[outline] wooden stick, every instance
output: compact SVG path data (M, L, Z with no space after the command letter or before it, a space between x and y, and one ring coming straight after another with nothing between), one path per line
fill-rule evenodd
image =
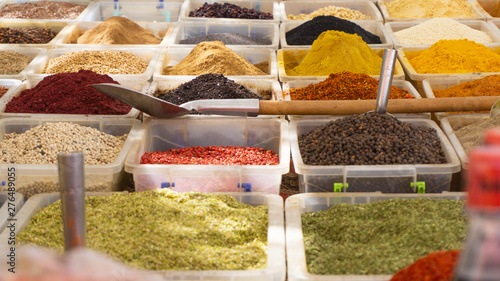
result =
M375 110L376 104L376 100L343 100L333 101L259 101L259 115L340 115L359 114ZM413 113L436 112L482 111L489 111L494 103L500 100L500 96L489 96L487 97L469 97L441 98L429 99L425 98L419 99L393 99L389 100L387 108L387 113Z

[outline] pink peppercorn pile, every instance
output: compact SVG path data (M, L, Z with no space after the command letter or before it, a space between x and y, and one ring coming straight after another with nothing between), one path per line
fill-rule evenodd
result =
M256 147L228 146L209 146L205 147L195 146L193 147L189 147L177 149L171 149L166 151L146 152L141 158L141 164L170 164L205 165L275 165L279 164L279 158L277 154L270 150Z

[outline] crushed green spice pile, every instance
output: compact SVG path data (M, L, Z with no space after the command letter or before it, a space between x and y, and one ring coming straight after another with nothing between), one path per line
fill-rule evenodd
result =
M268 207L264 205L256 206L241 203L230 195L207 194L195 192L179 193L166 189L130 193L126 192L103 196L86 196L86 206L87 247L106 253L128 265L150 270L242 270L261 269L266 267L267 255ZM34 244L57 249L62 253L64 249L64 240L61 207L61 203L58 201L37 212L24 231L18 235L17 242L24 244Z
M442 250L453 250L462 248L468 229L468 222L464 207L464 201L437 199L420 198L418 199L393 199L364 204L337 204L327 210L304 213L301 218L308 271L313 274L328 275L367 274L393 274L431 252Z

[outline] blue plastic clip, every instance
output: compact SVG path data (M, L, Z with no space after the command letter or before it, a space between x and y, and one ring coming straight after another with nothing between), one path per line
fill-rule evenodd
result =
M417 193L421 194L425 194L425 182L416 182L417 189ZM411 183L411 187L414 187L414 183L412 181Z
M342 183L334 183L333 185L334 189L334 192L342 192L343 187L344 189L344 184ZM345 188L348 188L348 183L346 183L345 186Z
M174 184L173 182L171 186L170 182L161 182L160 188L169 188L170 186L175 187L175 182Z
M159 5L158 3L157 9L163 9L164 7L164 1L163 0L159 0Z
M251 183L242 183L241 186L244 190L244 192L251 192L252 190ZM237 187L240 188L240 183L239 184L238 182Z
M118 3L118 0L114 0L114 7L113 16L119 16L123 14L121 13L123 12L119 11L120 7Z

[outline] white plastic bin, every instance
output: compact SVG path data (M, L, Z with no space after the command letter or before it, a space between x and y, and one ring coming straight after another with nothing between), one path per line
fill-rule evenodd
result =
M278 194L280 189L281 176L289 171L290 151L287 121L279 118L213 118L158 119L146 118L141 127L139 141L134 144L125 162L125 171L134 175L135 191L141 191L159 188L169 188L180 192L189 191L212 192L262 192ZM141 157L145 152L164 151L173 148L177 148L197 146L246 146L263 148L271 150L279 155L279 165L260 165L175 165L153 164L140 164Z
M18 88L20 88L23 82L21 80L13 79L0 79L0 86L6 87L8 88L7 92L5 92L3 96L0 97L0 104L4 102L6 97L7 97L13 92L17 92L18 90Z
M83 21L103 21L113 16L124 16L135 21L177 22L179 19L179 15L182 3L183 2L177 2L167 1L163 2L155 1L144 2L138 1L115 1L117 2L109 1L97 1L89 10L83 19Z
M20 210L24 203L23 195L14 191L0 191L0 234ZM11 170L13 171L9 171L11 180L8 180L0 184L7 186L8 189L11 184L11 190L15 190L15 185L9 183L14 183L15 179L15 171ZM8 240L3 240L6 245Z
M389 35L385 26L381 22L375 21L351 21L353 22L372 34L379 36L382 43L380 44L367 44L373 48L385 48L392 49L393 43ZM286 33L291 30L308 21L289 21L287 22L283 22L280 26L280 36L281 48L306 48L312 45L288 45L286 38Z
M240 47L244 46L252 48L269 48L277 50L279 45L279 24L275 23L257 22L252 22L248 23L242 22L237 22L229 24L219 21L213 20L215 21L195 22L181 22L176 25L168 43L167 43L169 47L194 48L197 44L180 44L180 41L185 39L217 33L234 33L253 38L260 39L267 39L271 41L271 45L227 45L225 46Z
M444 192L440 194L407 194L403 195L399 194L384 194L377 192L372 193L342 194L329 193L303 194L293 195L287 198L285 204L286 226L287 274L288 280L293 281L386 281L391 279L392 275L324 275L312 274L308 272L307 268L302 226L301 217L303 213L320 211L329 209L336 204L352 204L369 203L377 201L398 198L403 199L424 198L462 200L466 200L466 194L462 192Z
M331 1L317 0L311 0L307 1L284 1L280 3L280 8L281 18L282 24L292 20L288 20L288 15L308 14L313 12L319 9L324 8L330 6L342 7L358 11L365 15L369 16L371 21L376 21L383 22L382 15L377 7L376 7L374 2L368 1L343 1L335 0Z
M126 156L136 136L140 121L130 118L61 118L60 116L50 118L46 117L38 118L8 118L0 119L0 139L3 139L5 134L14 133L22 133L32 128L47 122L72 122L81 125L95 128L102 132L117 136L129 134L120 152L112 164L98 165L85 165L84 169L85 173L85 186L87 191L111 191L120 190L120 183L124 175L123 168ZM30 196L41 192L38 188L45 188L53 192L59 190L59 177L57 163L53 164L0 164L0 182L4 181L8 181L8 171L13 168L17 171L15 181L16 191L22 194L27 200Z
M399 118L400 121L407 122L412 124L436 129L447 163L441 164L382 165L325 165L317 166L304 164L300 151L298 141L299 136L340 117L331 118L300 120L290 120L290 135L292 155L295 170L299 177L299 188L301 192L364 192L383 191L387 193L412 193L416 192L437 193L450 190L452 174L460 171L460 162L452 146L440 128L431 120L416 118ZM425 191L420 188L425 186Z
M74 4L78 4L86 6L86 7L79 16L74 19L16 19L4 18L0 18L0 21L39 21L41 20L55 22L69 22L82 21L85 17L87 13L91 10L95 2L91 1L79 0L51 0L49 1L56 2L70 2ZM44 1L42 0L25 0L21 1L17 0L4 0L0 5L0 9L2 9L4 5L9 4L15 4L23 2L35 2Z
M280 23L280 10L278 1L270 0L230 0L226 1L214 0L185 0L181 8L180 17L181 22L194 21L209 21L213 20L222 21L228 24L232 24L235 22L239 22L243 21L248 22L267 22ZM239 6L243 8L253 9L257 10L261 12L271 13L273 15L273 19L263 19L225 18L215 18L193 17L189 17L189 13L203 6L206 3L210 4L219 3L221 4L226 3L233 4Z
M28 56L33 58L31 61L23 70L16 74L1 74L0 79L13 79L22 80L26 79L28 73L37 65L39 61L46 53L48 49L42 48L29 47L27 46L21 47L9 46L5 45L0 47L0 51L16 52L25 56Z

